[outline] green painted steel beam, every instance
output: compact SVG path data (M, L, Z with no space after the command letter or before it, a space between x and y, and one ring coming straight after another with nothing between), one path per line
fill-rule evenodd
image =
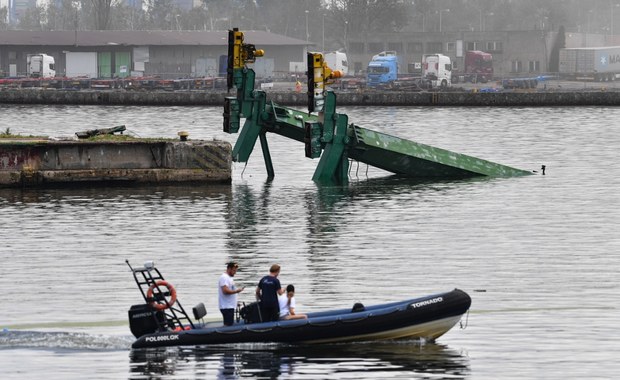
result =
M260 121L260 110L264 109L266 100L266 96L264 92L260 91L255 91L251 99L250 113L246 120L233 149L233 159L237 162L247 162L253 150L262 128L259 123ZM241 102L242 105L249 102L245 100Z
M505 177L531 175L531 172L492 162L482 159L411 141L386 134L351 125L348 132L352 141L348 153L350 158L400 175L417 178L466 178L476 176L484 176Z
M350 140L348 136L348 116L343 114L336 114L336 95L331 91L326 91L322 119L318 121L323 123L323 151L313 177L313 181L320 183L332 183L340 185L344 185L348 183L348 170L349 164L348 159L347 146Z
M267 131L281 135L299 142L304 142L304 127L306 122L315 122L318 120L318 116L294 109L285 107L278 106L273 103L266 105L266 120L262 121Z

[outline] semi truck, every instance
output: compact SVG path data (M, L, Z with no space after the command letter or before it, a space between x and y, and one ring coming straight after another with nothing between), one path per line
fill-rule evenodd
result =
M565 79L574 80L611 81L616 80L620 74L620 46L612 47L565 48L560 50L559 59L559 68L560 76Z
M452 66L450 57L440 54L428 54L423 56L423 77L430 82L432 87L438 87L445 88L451 86L452 76Z
M445 88L451 86L452 67L450 57L440 54L429 54L423 56L421 77L400 77L400 71L399 58L395 52L391 51L384 51L374 56L368 65L366 85L371 88L378 88L376 87L399 89L414 87L421 89L426 89L436 87L440 87Z
M369 87L379 87L392 84L393 82L397 80L399 71L399 59L395 51L384 51L373 56L367 67L367 72L366 85Z
M493 66L493 59L492 54L477 50L473 50L465 52L463 71L453 71L452 81L456 83L460 82L485 83L492 80L494 75Z
M55 77L56 73L55 68L55 62L53 57L45 54L27 54L27 76L34 78L50 78Z

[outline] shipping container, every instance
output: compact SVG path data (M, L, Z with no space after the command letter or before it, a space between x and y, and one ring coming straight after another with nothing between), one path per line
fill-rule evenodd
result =
M620 45L613 47L602 47L580 48L560 49L559 70L562 77L567 79L582 80L607 81L616 80L620 74Z

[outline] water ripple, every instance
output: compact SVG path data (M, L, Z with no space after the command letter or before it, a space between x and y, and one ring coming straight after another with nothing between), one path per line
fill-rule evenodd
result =
M416 355L415 348L386 346L384 350L365 352L369 347L333 348L313 356L302 350L299 361L285 350L267 350L263 359L277 368L292 365L294 377L369 378L383 377L566 378L611 378L618 370L617 306L619 302L620 231L620 167L617 163L620 130L608 122L619 118L620 108L384 108L350 107L342 110L358 125L421 142L529 170L547 165L547 174L517 178L452 181L414 181L387 175L379 170L353 164L348 188L318 186L310 181L317 161L304 158L302 145L279 137L269 136L276 177L268 183L259 148L247 164L234 164L231 186L164 187L42 190L0 190L0 227L5 237L0 248L0 288L5 290L5 307L0 315L0 327L33 324L78 324L84 321L117 321L125 316L129 305L142 302L124 260L137 264L153 258L177 290L186 308L203 301L212 317L218 317L216 283L227 261L234 258L242 264L235 281L249 289L240 295L242 301L252 301L255 284L274 261L282 264L281 282L296 284L298 309L308 311L347 306L358 300L369 305L458 288L473 294L472 311L466 331L453 330L440 340L447 344L437 358ZM123 124L133 133L147 137L174 137L179 129L189 130L191 138L217 138L233 142L237 136L221 132L221 108L175 107L171 108L18 106L0 105L0 121L15 133L71 136L96 114L97 128ZM259 366L262 356L242 348L227 355L180 351L158 362L139 357L130 363L116 355L105 357L101 368L91 365L114 378L126 376L128 366L137 379L151 372L170 379L180 372L188 377L217 374L232 355L232 373L264 378L273 368ZM3 342L0 360L14 355L31 359L40 355L23 345L25 335L18 334ZM41 356L40 366L20 368L35 376L63 361L55 353ZM85 333L68 327L56 338L88 340L94 327ZM279 378L294 378L288 371L277 369ZM125 347L123 337L111 346ZM119 335L127 332L126 326L117 326Z

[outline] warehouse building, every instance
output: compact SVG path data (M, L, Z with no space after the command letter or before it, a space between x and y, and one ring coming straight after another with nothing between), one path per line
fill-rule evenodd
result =
M227 61L227 31L12 31L3 31L0 35L0 76L9 77L26 76L27 55L43 53L54 57L57 76L76 77L107 78L154 75L168 79L193 77L216 76L225 73ZM276 77L288 73L291 62L305 61L306 41L296 39L264 31L244 31L246 42L266 51L265 57L259 58L254 66L258 77Z

